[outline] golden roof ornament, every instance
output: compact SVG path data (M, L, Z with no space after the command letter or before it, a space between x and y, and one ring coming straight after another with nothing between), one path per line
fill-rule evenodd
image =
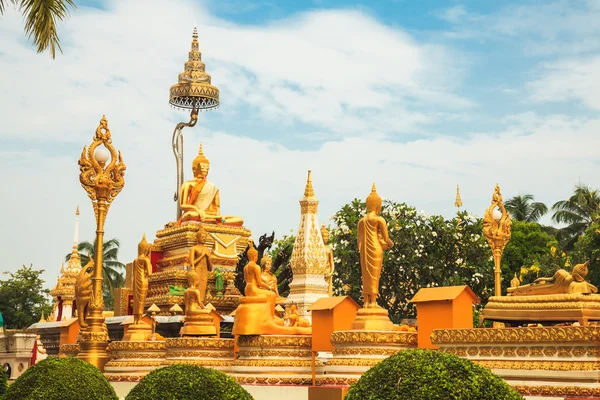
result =
M314 197L314 190L312 185L311 174L311 170L309 170L308 173L307 182L305 187L304 196L305 198Z
M201 60L201 53L199 49L197 28L194 27L191 49L188 60L185 64L184 71L178 75L178 83L170 87L170 98L169 103L175 107L182 109L187 109L206 110L213 109L219 106L219 92L218 88L212 85L210 75L205 72L205 65Z
M455 206L458 208L462 207L462 201L461 199L459 185L457 185L456 192Z

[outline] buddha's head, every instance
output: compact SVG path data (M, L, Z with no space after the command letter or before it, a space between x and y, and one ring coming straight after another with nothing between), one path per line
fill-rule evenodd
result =
M151 245L147 242L145 233L144 232L142 240L139 242L138 247L138 256L148 256L150 252Z
M205 178L208 174L210 167L210 163L208 159L204 156L203 152L202 143L200 143L198 154L192 163L192 167L195 178Z
M247 252L247 256L249 261L252 262L256 263L256 262L258 259L258 252L254 246L253 242L252 244L251 242L250 247Z
M196 234L197 243L201 244L205 244L207 237L207 233L204 228L200 226Z
M367 198L366 200L366 204L367 212L374 212L377 214L381 213L382 201L381 197L377 194L375 184L373 183L371 192Z
M261 266L264 271L270 271L271 269L272 263L272 259L270 256L266 255L261 259Z
M329 232L325 226L325 225L323 222L321 229L321 233L324 244L327 245L329 240Z
M199 277L198 273L193 269L190 269L187 274L188 286L191 288L196 288L198 283Z

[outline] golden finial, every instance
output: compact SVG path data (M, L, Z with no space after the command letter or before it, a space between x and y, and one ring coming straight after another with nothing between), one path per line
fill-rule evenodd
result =
M457 185L456 192L456 196L455 205L458 209L459 208L462 206L462 201L461 199L459 185Z
M44 322L48 322L47 321L45 317L43 310L41 316L41 317L39 321L40 323Z
M193 159L192 166L194 170L195 170L198 165L201 164L210 164L209 160L206 157L203 152L203 146L201 141L200 143L198 153L198 154L194 160Z
M80 215L79 207L77 204L76 211L76 215Z
M308 171L308 176L306 185L304 193L305 198L306 197L314 197L314 191L312 185L311 174L311 170Z

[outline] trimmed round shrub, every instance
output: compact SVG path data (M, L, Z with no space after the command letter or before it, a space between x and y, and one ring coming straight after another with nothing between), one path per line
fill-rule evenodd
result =
M36 399L53 400L119 400L113 388L103 375L100 370L90 364L76 358L69 357L67 358L50 358L43 360L29 368L8 387L1 399L6 400L32 400Z
M149 399L160 400L253 400L252 396L233 379L220 371L193 365L177 364L155 370L143 378L126 396L126 400L145 400Z
M497 400L522 400L523 397L499 377L491 373L491 371L468 360L452 355L430 350L406 350L396 354L371 367L350 389L344 400Z
M7 388L7 383L8 377L3 368L0 365L0 399L5 392Z

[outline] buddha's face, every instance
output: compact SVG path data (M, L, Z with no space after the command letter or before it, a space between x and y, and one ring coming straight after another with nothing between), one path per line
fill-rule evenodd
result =
M272 260L268 259L266 259L263 263L263 267L264 271L270 272L272 264Z
M202 230L198 230L196 238L198 243L203 244L206 242L207 235L206 231Z
M210 167L210 165L206 163L200 163L195 166L194 172L194 176L197 178L201 178L199 177L205 178L208 174Z
M329 233L325 231L322 235L323 240L324 244L328 244L329 238Z

